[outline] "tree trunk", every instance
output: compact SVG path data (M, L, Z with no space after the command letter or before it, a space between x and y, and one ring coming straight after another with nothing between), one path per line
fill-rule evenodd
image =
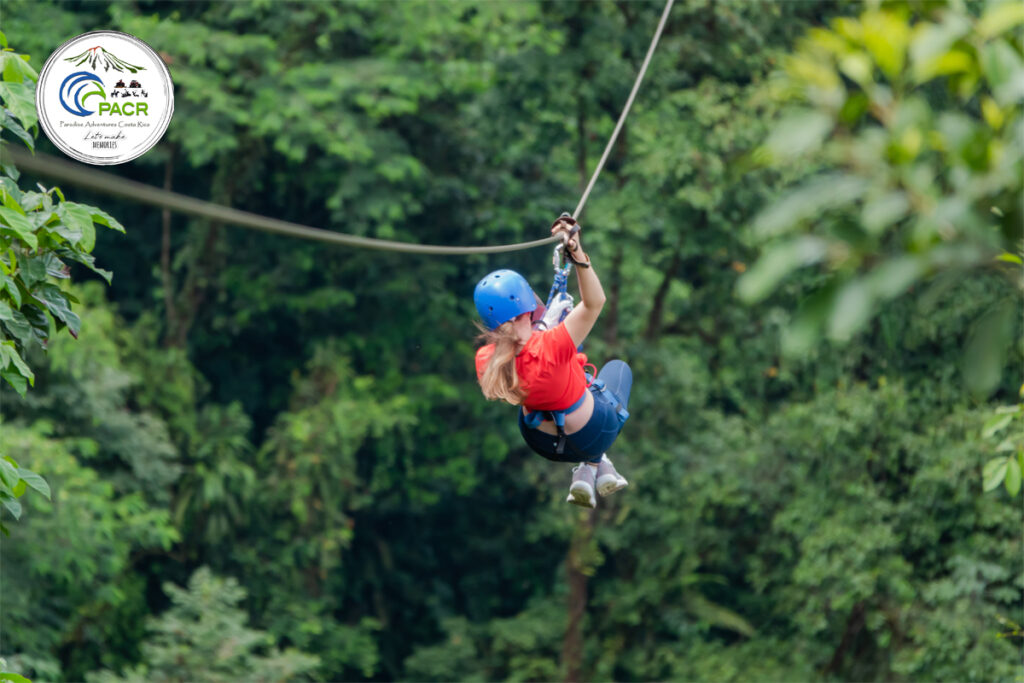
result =
M188 274L179 299L181 305L176 316L176 327L168 336L166 347L184 348L191 327L206 296L208 278L212 267L213 253L221 227L221 223L214 223L207 229L203 244Z
M682 241L681 237L674 250L668 266L663 275L662 280L655 294L645 333L645 340L654 341L660 333L664 314L664 304L672 282L681 262Z
M169 208L165 207L162 212L162 238L160 263L164 298L166 322L165 345L170 345L171 336L177 325L177 315L174 297L174 286L171 270L171 240L170 236L171 226L171 212ZM169 154L165 166L163 189L169 192L173 189L173 176L176 154L176 146L172 144L169 148Z
M616 249L613 254L610 266L609 277L609 287L607 299L607 307L605 313L604 338L606 343L611 347L616 346L618 341L619 304L621 287L621 276L623 253L621 249Z
M219 222L212 222L207 229L200 250L191 258L187 275L176 300L174 317L175 327L169 330L164 346L181 348L185 346L190 330L206 297L211 276L217 266L216 247L223 224ZM226 206L231 206L233 202L235 181L232 168L215 176L213 196L215 201Z
M562 668L565 672L565 682L575 682L583 680L582 669L583 641L582 626L587 607L587 584L588 578L586 561L587 549L592 540L595 512L589 509L575 530L567 558L566 565L569 590L568 601L568 621L562 649Z

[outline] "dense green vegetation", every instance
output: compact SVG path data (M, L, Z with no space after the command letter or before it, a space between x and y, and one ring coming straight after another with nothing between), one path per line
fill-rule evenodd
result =
M546 292L551 254L543 249L484 257L422 257L328 247L189 218L28 176L5 162L0 227L0 456L0 519L11 536L0 539L0 670L45 680L873 680L1018 681L1022 673L1021 468L1024 458L1021 321L1022 13L1017 3L743 3L679 0L621 141L583 215L586 244L610 299L586 350L595 362L624 357L635 372L631 419L611 456L632 484L591 513L564 504L570 469L536 457L521 442L509 406L483 402L475 383L472 285L492 268L515 267ZM41 62L66 38L102 27L133 33L162 53L176 84L176 114L161 145L116 172L156 186L307 225L416 243L487 244L543 238L552 218L573 206L629 91L661 2L59 3L7 0L3 5L3 143L55 154L26 107ZM32 266L60 248L75 254L70 270Z

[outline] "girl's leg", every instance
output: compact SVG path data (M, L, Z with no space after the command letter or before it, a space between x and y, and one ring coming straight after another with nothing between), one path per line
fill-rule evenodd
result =
M628 404L631 392L632 382L632 371L624 361L615 359L605 364L599 372L598 377L604 381L606 387L616 395L624 408L628 408Z

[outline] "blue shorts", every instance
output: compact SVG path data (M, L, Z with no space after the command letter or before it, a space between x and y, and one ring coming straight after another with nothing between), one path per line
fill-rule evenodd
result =
M599 461L615 441L625 422L624 412L628 405L632 382L632 374L628 365L619 359L608 362L597 375L604 384L603 390L594 385L589 388L594 398L594 411L586 425L578 431L568 435L567 443L562 454L556 452L559 437L528 427L525 422L522 409L519 413L519 426L525 442L538 454L552 461L563 462Z

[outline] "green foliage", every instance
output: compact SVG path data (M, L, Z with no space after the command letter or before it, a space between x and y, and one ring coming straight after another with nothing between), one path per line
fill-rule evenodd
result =
M16 520L20 518L22 511L22 506L17 499L22 497L30 487L49 499L51 495L51 491L47 482L39 475L25 468L19 468L16 461L9 456L3 456L0 460L0 502L3 506ZM10 535L9 530L0 519L0 530L6 535Z
M449 618L441 623L446 637L441 644L418 648L405 662L406 676L413 680L498 680L521 681L556 680L563 675L559 662L559 648L565 627L565 615L561 605L549 599L528 606L513 618L495 619L481 625L475 625L462 618Z
M223 579L215 576L206 568L199 568L190 579L186 590L167 582L164 587L173 606L158 618L150 618L147 625L152 637L142 644L143 662L119 675L106 671L88 675L85 679L91 683L114 683L118 681L200 681L212 683L242 680L269 682L292 680L316 667L318 658L292 649L279 651L268 634L246 627L246 613L237 606L245 599L245 592L234 579Z
M4 558L5 653L15 669L42 680L250 678L308 677L325 680L556 680L574 664L587 680L1012 680L1020 660L1020 520L1001 495L981 495L985 460L1015 455L1017 420L993 412L1009 390L1000 367L1020 361L1018 347L990 353L1013 316L1004 271L1020 265L1014 240L969 223L949 241L914 243L917 206L902 213L894 191L941 202L973 186L968 214L1001 223L989 206L1005 194L1003 168L967 143L950 152L925 139L913 160L894 131L915 98L926 100L925 132L965 119L984 147L1011 139L985 116L1018 117L999 70L1014 10L979 7L952 46L978 68L977 88L999 108L961 97L959 76L913 72L924 51L894 62L877 40L900 21L925 33L958 29L956 8L887 5L812 33L836 50L819 58L811 41L794 55L836 72L845 100L829 105L813 87L799 91L804 115L781 123L774 70L810 26L825 26L832 3L732 3L694 0L678 3L634 110L584 215L587 244L610 300L586 350L594 362L623 356L636 374L629 424L611 454L631 486L600 504L592 532L564 502L570 469L538 458L522 446L510 407L481 401L473 372L472 286L496 266L518 268L543 293L550 275L547 252L439 260L342 250L197 221L114 200L103 206L137 228L122 237L99 230L96 249L119 268L117 282L74 287L82 338L54 337L47 352L27 351L37 386L22 400L4 400L6 450L38 471L36 451L56 470L52 508L27 495L33 514L11 529L18 551ZM176 83L176 118L162 145L119 172L148 183L296 222L420 242L467 244L529 239L574 201L621 108L658 16L647 3L190 3L148 6L7 1L4 29L40 55L88 29L113 28L138 35L166 58ZM844 346L816 343L798 358L783 357L778 339L804 292L870 277L887 280L864 320L826 317L819 335L849 336ZM762 243L739 229L780 203L796 210L809 201L826 213L796 223L772 268L749 267ZM942 247L955 251L969 242L995 256L965 278L958 268L903 268ZM587 579L580 661L565 652L571 577ZM1000 382L993 406L977 406L960 379L969 358L980 359L975 390ZM772 295L757 309L735 305L736 281L746 272ZM874 87L840 76L847 52L867 54ZM855 104L891 90L892 129ZM924 162L936 171L934 187L920 189L904 171ZM825 240L825 266L785 275L789 263L816 257ZM787 153L769 165L756 150L765 138ZM916 296L889 295L910 277ZM847 262L833 261L835 243L851 251ZM893 144L869 147L875 128Z
M6 423L3 436L5 447L17 452L46 473L52 492L47 499L38 497L25 503L32 513L10 529L11 541L4 549L5 580L0 588L4 605L5 649L24 672L33 668L40 676L52 668L55 649L65 641L74 642L83 655L109 636L104 630L118 628L99 619L105 612L129 618L144 593L145 585L124 579L132 554L141 550L168 550L178 537L165 510L152 509L139 493L121 494L94 469L80 462L79 454L96 450L96 444L88 439L53 438L54 426L41 420L27 427Z
M8 683L31 683L31 681L23 676L15 672L9 671L6 661L2 658L0 658L0 681L4 681Z
M29 384L34 384L35 375L22 358L29 347L37 345L45 349L51 337L50 325L52 320L58 332L65 328L77 339L82 321L70 308L77 299L48 279L65 280L71 276L66 261L78 262L109 281L112 274L96 267L91 253L96 241L96 224L124 232L123 226L102 209L65 200L61 189L39 187L40 191L23 191L17 184L20 174L12 163L5 161L0 186L0 354L0 375L24 397ZM0 90L0 136L12 135L33 150L38 126L34 107L35 87L38 76L25 57L7 47L5 36ZM10 140L3 138L0 142L0 153Z
M760 159L785 167L823 167L757 216L751 227L752 238L767 245L757 263L738 281L737 292L747 302L763 301L791 272L814 265L824 274L783 335L783 349L793 355L805 353L823 337L843 342L865 327L883 304L942 272L961 277L977 268L1003 271L1009 278L1010 296L979 321L975 341L967 350L966 379L973 392L986 395L997 387L1014 329L1012 310L1019 309L1020 271L999 260L1000 253L1016 250L1022 237L1019 189L1024 181L1024 156L1019 141L1024 131L1020 106L1024 96L1019 25L1024 19L1012 3L990 2L977 20L959 3L932 5L921 15L913 4L876 6L808 32L795 53L785 61L785 72L777 83L778 94L796 103L792 112L779 122L758 154Z
M1000 455L988 461L983 470L983 486L985 491L992 491L1003 483L1009 496L1016 496L1021 489L1021 473L1024 468L1024 415L1024 402L1011 406L1001 406L995 409L994 415L987 420L982 428L981 435L990 446L989 450ZM1024 398L1024 386L1021 391Z

